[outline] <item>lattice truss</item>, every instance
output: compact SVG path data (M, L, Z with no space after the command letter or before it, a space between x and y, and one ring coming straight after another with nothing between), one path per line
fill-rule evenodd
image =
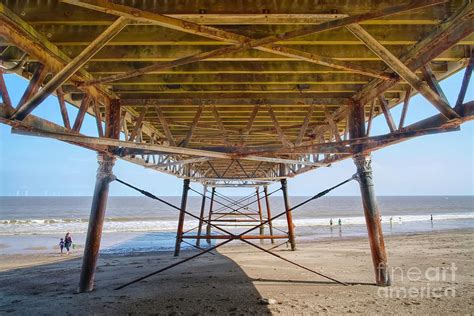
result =
M1 102L0 113L1 121L12 126L14 132L54 138L110 155L156 170L211 185L259 185L300 174L353 156L358 153L366 153L420 135L457 130L462 122L473 118L473 103L464 100L472 70L473 24L473 4L468 1L348 1L336 0L315 5L315 1L207 1L150 1L50 0L24 1L2 0L0 4L1 69L3 73L16 73L30 80L19 104L12 104L2 75L0 81ZM405 124L406 116L416 111L416 104L410 104L410 98L418 93L427 99L440 113L410 125ZM465 74L456 104L449 104L438 82L465 67ZM30 113L52 94L57 97L63 125L58 125ZM388 124L386 134L372 136L370 132L373 118L382 114ZM97 133L91 136L80 132L86 114L96 117ZM395 121L391 110L398 105L403 106L400 120ZM77 117L70 117L66 102L79 109Z

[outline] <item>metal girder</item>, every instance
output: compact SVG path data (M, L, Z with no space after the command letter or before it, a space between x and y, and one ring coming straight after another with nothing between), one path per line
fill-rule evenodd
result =
M459 118L459 116L441 96L430 88L430 87L427 83L422 81L415 73L393 54L376 40L359 25L355 24L347 26L348 29L385 62L399 75L436 107L445 116L450 119Z
M19 106L15 113L12 115L12 119L22 120L38 106L43 101L54 92L76 72L95 54L109 41L127 25L128 19L120 17L98 37L91 43L77 56L72 60L49 80L40 91L35 94L23 104Z
M290 49L272 44L280 40L292 38L324 31L375 18L442 3L443 1L413 1L409 3L380 10L321 23L316 25L256 40L237 34L222 30L145 11L130 7L103 1L83 0L63 0L63 2L132 19L132 20L160 25L169 28L239 45L228 47L224 47L208 52L200 53L167 63L153 65L122 75L114 75L104 79L91 81L90 83L108 82L131 77L159 69L167 69L209 58L215 56L238 52L251 48L267 51L277 54L300 58L306 61L322 64L326 66L335 66L367 75L387 79L391 79L381 74L370 71L346 62L342 64L338 61L332 58L311 55L294 49Z

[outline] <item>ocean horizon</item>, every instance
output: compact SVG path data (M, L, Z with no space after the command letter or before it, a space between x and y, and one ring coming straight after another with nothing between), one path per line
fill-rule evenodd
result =
M58 239L70 231L77 246L82 247L87 230L91 201L92 197L0 197L0 244L3 244L1 252L45 251L56 251ZM102 252L117 253L156 251L168 251L174 247L178 217L178 211L168 206L145 197L115 197L109 197L103 232ZM377 196L381 216L382 226L385 234L401 234L456 229L474 228L474 196ZM354 237L367 235L363 210L360 197L356 196L327 196L302 206L292 212L298 240ZM270 196L272 216L276 215L284 210L283 199L279 196ZM187 210L193 214L199 214L202 198L192 195L188 200ZM287 222L283 216L273 221L275 234L286 233ZM186 215L184 228L194 234L199 221ZM256 212L258 207L253 197L243 203L248 204L247 211ZM224 211L222 199L215 199L214 212ZM291 196L291 205L296 205L309 197ZM180 205L180 197L162 197L174 205ZM237 233L244 228L227 226L225 228ZM266 219L266 205L262 199L263 218ZM206 215L209 208L209 200L206 201ZM183 249L191 247L183 243ZM333 226L329 225L332 218ZM214 229L213 234L219 233Z

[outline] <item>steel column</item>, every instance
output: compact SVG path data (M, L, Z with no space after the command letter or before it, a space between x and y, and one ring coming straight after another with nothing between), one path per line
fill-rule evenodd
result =
M115 158L104 154L98 154L98 166L96 181L92 203L88 229L83 258L79 286L79 293L92 291L94 287L95 272L99 255L100 244L106 209L109 188L109 184L113 179L112 169L115 162Z
M282 178L281 182L284 201L285 206L287 223L288 227L288 236L292 251L296 250L296 243L295 239L294 226L293 222L291 209L288 196L287 187L287 180Z
M387 260L381 223L381 219L375 196L373 180L372 176L371 159L370 155L360 155L353 158L354 162L357 168L358 181L360 186L362 200L368 233L370 246L372 254L372 258L376 276L376 284L379 286L389 286L391 283L390 276L388 270Z
M198 230L197 235L200 236L201 236L203 221L204 217L204 213L206 201L207 186L205 184L203 187L203 193L201 206L199 220ZM199 247L200 245L200 239L199 237L196 241L196 246Z
M214 187L212 188L211 197L211 201L209 205L209 213L206 230L206 234L207 236L211 236L211 227L210 223L211 223L212 212L212 208L214 205L214 196L216 193L216 188ZM212 239L208 238L206 240L208 244L210 244Z
M261 224L263 222L262 209L259 192L259 187L257 187L256 190L256 194L258 209L259 219ZM260 235L264 235L264 225L261 225L259 229Z
M266 205L267 213L268 224L270 236L273 236L273 230L271 218L272 218L271 214L271 210L270 205L268 193L268 187L264 185L263 189L265 196ZM274 239L271 239L271 243L274 244Z
M178 256L180 252L180 248L182 240L184 223L185 214L186 210L188 193L189 189L190 180L188 179L184 179L183 182L183 188L181 204L180 210L181 209L178 222L176 241L174 256Z
M375 196L372 176L371 161L370 155L361 153L354 155L353 159L357 169L357 179L359 183L368 233L369 240L376 277L376 282L378 286L387 286L391 283L387 265L387 260L379 212ZM364 106L359 103L353 103L350 105L349 126L350 135L351 139L365 137L365 114ZM360 152L364 151L363 145L359 145L355 149Z

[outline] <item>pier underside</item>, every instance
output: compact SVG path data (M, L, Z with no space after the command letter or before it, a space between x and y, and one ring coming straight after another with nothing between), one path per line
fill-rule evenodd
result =
M329 1L315 5L315 1L208 1L165 1L44 0L28 1L1 0L0 5L0 121L11 126L14 133L52 138L95 151L99 154L99 165L79 291L92 291L105 213L109 182L116 180L111 171L117 158L181 178L184 182L177 233L175 256L179 255L181 242L189 240L199 249L209 239L241 240L250 244L249 239L268 239L272 242L288 241L292 250L296 249L291 203L287 193L287 179L352 157L357 170L353 177L360 185L377 283L382 286L391 284L373 185L370 152L419 136L460 130L461 123L474 118L474 102L465 98L472 72L474 36L474 4L463 0L363 1ZM190 182L201 183L204 187L197 234L190 235L183 231ZM282 215L287 219L287 230L273 233L268 185L280 181L285 205ZM226 198L225 207L216 205L219 188L231 186L255 188L255 213L245 215L245 201ZM29 80L29 84L18 104L12 104L3 74L15 73ZM438 82L461 70L464 76L456 103L450 105ZM35 115L35 111L47 97L54 95L64 123L59 125ZM432 104L437 114L411 124L404 124L418 107L409 100L418 93ZM250 220L257 222L250 231L259 230L257 235L227 233L218 238L211 230ZM372 120L379 114L386 119L386 132L378 135L371 134ZM98 131L87 136L81 129L86 114L95 117ZM392 109L398 106L402 108L400 119L395 120ZM67 112L71 105L79 109L76 117Z

